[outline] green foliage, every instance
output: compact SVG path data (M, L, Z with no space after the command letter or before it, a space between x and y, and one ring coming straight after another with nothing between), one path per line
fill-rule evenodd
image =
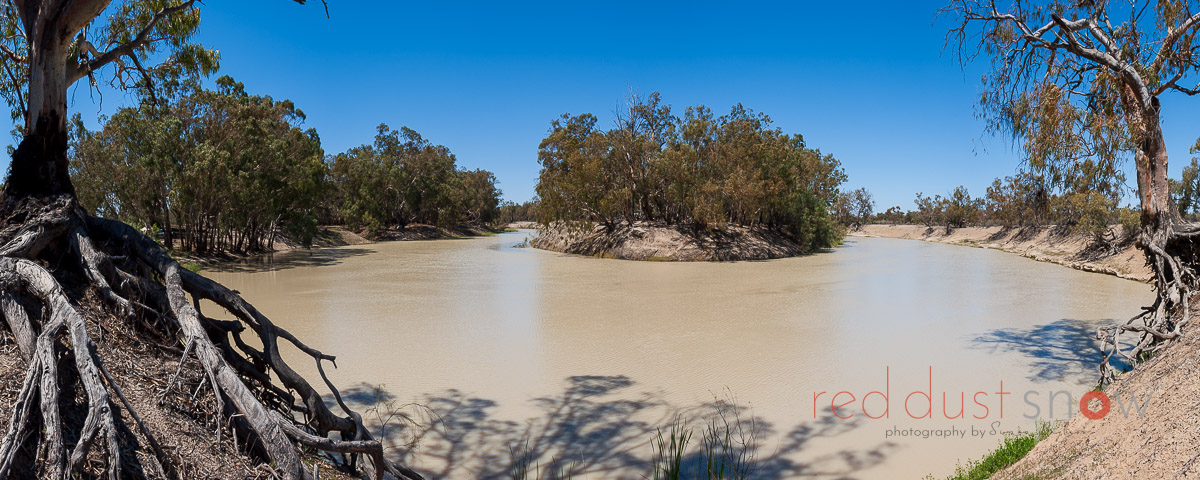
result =
M1052 430L1051 425L1042 423L1032 432L1005 436L997 449L977 461L971 461L965 466L959 466L954 474L947 480L983 480L989 478L997 472L1015 463L1026 456L1034 447L1037 443L1049 436Z
M180 266L189 271L196 273L200 272L204 268L201 264L194 262L184 261L180 262Z
M654 93L648 99L632 98L628 110L618 114L617 126L610 130L599 130L594 114L566 115L552 122L550 131L539 147L538 220L547 223L601 224L611 229L621 222L653 221L702 229L720 229L727 223L768 227L788 235L812 250L836 244L841 231L828 213L846 176L836 158L808 148L800 135L789 135L771 126L770 118L737 105L727 115L716 117L706 106L688 107L680 118Z
M276 101L268 96L247 95L242 84L226 76L218 80L216 91L202 89L195 82L176 89L170 101L146 102L135 108L123 108L106 121L99 132L87 132L77 114L72 123L72 175L81 203L96 215L146 226L159 233L169 249L178 244L184 249L201 254L217 251L256 251L269 249L281 231L309 242L316 230L315 208L325 192L323 152L316 131L299 128L305 115L288 100Z
M899 206L892 206L885 211L875 216L873 220L874 222L894 225L906 223L907 219L904 210Z
M955 45L961 60L965 62L981 57L990 61L978 107L991 132L1011 134L1022 150L1030 172L1064 197L1065 218L1055 220L1093 230L1103 200L1093 195L1108 196L1110 222L1120 196L1122 163L1132 159L1138 174L1139 202L1149 226L1156 226L1169 201L1160 194L1168 186L1166 141L1163 136L1160 114L1170 93L1195 95L1195 77L1200 71L1200 57L1195 55L1197 29L1192 1L1132 2L1129 9L1119 13L1106 2L1083 1L987 2L952 0L941 12L957 24L948 34L948 45ZM1175 189L1178 208L1186 212L1193 211L1196 195L1194 170Z
M871 219L874 209L874 202L872 196L866 188L860 188L855 190L839 192L832 208L833 216L841 225L849 227L868 223Z
M1183 168L1181 174L1181 181L1171 180L1171 190L1172 198L1183 218L1194 219L1200 217L1200 159L1192 157L1190 163ZM1200 138L1190 149L1191 154L1200 153Z
M649 478L664 480L689 479L724 480L743 480L752 477L756 469L760 467L754 451L757 446L760 425L753 420L743 418L738 406L719 400L699 431L698 446L693 450L689 448L696 431L681 418L675 418L666 431L660 428L652 439L653 454Z
M982 199L972 199L965 187L961 186L955 188L947 198L942 200L943 202L940 208L944 213L945 222L948 228L959 228L978 223L983 203Z
M563 461L556 458L551 460L547 474L542 473L540 461L535 458L535 454L530 446L527 438L524 443L510 448L510 461L508 469L508 478L515 480L538 480L544 478L548 480L569 480L573 478L580 465L580 461Z
M936 194L932 197L926 197L918 193L914 201L917 209L914 215L918 221L928 227L944 226L948 232L950 228L959 228L980 223L984 206L984 199L972 199L966 187L958 186L946 198Z
M1140 230L1141 224L1141 217L1140 212L1131 208L1122 208L1118 210L1118 221L1122 228L1122 236L1127 240L1132 240Z
M422 223L448 227L466 223L487 224L499 218L499 191L494 174L484 170L464 170L457 167L454 156L447 147L432 144L407 127L396 130L380 124L373 144L356 147L333 157L330 168L331 180L335 190L334 213L351 228L367 230L368 235L376 235L386 227Z
M502 202L499 208L499 221L506 224L521 221L537 221L537 213L538 198L519 204L509 201Z
M106 81L116 88L127 89L144 94L153 93L153 85L181 77L192 78L213 74L218 68L219 52L191 42L200 25L200 4L181 1L147 0L128 0L114 3L94 18L88 19L82 30L66 48L68 69L79 72L68 79L67 88L79 78L88 78L91 84ZM12 54L0 55L6 77L0 84L0 93L10 106L13 120L23 118L26 107L29 75L29 46L24 25L14 2L4 2L0 15L0 46ZM101 72L108 66L109 73ZM81 5L74 8L89 8Z
M1101 238L1108 234L1110 223L1116 218L1117 208L1113 200L1097 192L1078 192L1055 198L1054 207L1056 215L1062 225L1068 225L1072 232Z
M1123 175L1117 172L1100 169L1089 161L1085 161L1073 170L1072 176L1065 176L1054 182L1048 181L1041 175L1030 171L1024 171L1012 176L994 180L983 198L972 199L964 187L959 187L946 198L940 196L926 197L919 193L915 200L916 210L907 214L905 220L909 223L921 223L927 226L945 226L949 228L971 225L997 225L1007 227L1054 225L1068 227L1073 232L1092 236L1098 241L1110 244L1118 239L1112 236L1109 226L1118 223L1131 225L1125 231L1130 232L1137 230L1133 224L1139 221L1136 212L1127 212L1119 207L1123 189ZM898 210L889 214L889 218L900 217Z
M1041 177L1027 172L1022 172L1017 175L994 180L987 190L985 198L985 215L989 223L1006 227L1019 227L1033 225L1042 225L1051 221L1051 194Z
M912 223L919 223L931 228L944 222L943 199L938 195L931 197L925 197L922 193L918 192L914 201L917 208L911 216L915 221Z
M679 480L684 479L684 457L693 433L691 429L683 426L681 422L677 421L671 424L669 431L665 435L661 428L657 431L657 436L652 443L654 448L654 456L652 462L652 479L657 480Z

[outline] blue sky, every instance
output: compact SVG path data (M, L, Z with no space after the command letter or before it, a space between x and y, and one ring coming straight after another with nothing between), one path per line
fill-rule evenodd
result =
M209 0L204 4L199 42L221 51L221 72L244 82L249 91L293 100L309 117L305 125L319 130L327 154L371 141L378 123L414 128L432 142L448 145L463 166L495 171L507 200L524 201L533 196L538 170L535 152L551 121L563 113L595 112L606 125L630 88L645 94L656 90L678 110L702 103L721 113L737 102L770 115L784 131L803 134L809 145L840 158L849 176L848 188L863 186L874 192L880 210L894 204L911 209L914 192L944 194L960 183L980 195L994 177L1013 174L1021 160L1007 139L986 137L975 111L984 64L961 68L952 54L941 51L948 22L934 20L942 2L756 2L435 2L330 0L330 19L315 0L303 6L284 0L258 1ZM1190 158L1187 149L1200 134L1200 113L1185 96L1164 97L1165 130L1175 175ZM75 87L72 107L95 125L98 116L135 101L120 92L105 92L102 106L82 87Z

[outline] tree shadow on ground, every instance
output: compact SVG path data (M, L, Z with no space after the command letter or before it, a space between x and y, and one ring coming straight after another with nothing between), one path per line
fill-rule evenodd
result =
M669 404L660 393L637 391L634 381L624 376L576 376L567 378L562 393L532 400L536 415L523 421L495 418L498 403L453 390L427 397L418 404L399 405L393 395L376 386L360 385L342 392L347 402L363 407L368 428L389 446L389 454L415 467L428 478L475 478L488 480L513 478L514 466L528 465L528 479L562 478L566 472L575 478L595 478L641 480L652 477L657 438L668 435L672 428L690 430L694 434L683 459L685 478L692 478L705 457L701 452L706 425L713 425L730 434L732 455L746 461L751 478L769 480L811 476L853 478L855 473L881 464L898 446L887 441L865 449L843 450L800 462L795 456L821 439L836 437L859 428L861 421L837 418L828 410L813 420L796 425L778 435L774 426L728 395L705 403L683 406Z
M300 249L261 255L233 262L227 262L208 267L205 270L224 273L252 273L276 271L302 267L313 267L334 265L342 263L345 259L370 254L373 250L362 248L326 248Z
M1094 381L1103 357L1100 343L1096 338L1096 328L1093 323L1067 319L1063 320L1026 329L1018 328L996 329L974 338L972 342L974 348L987 349L992 352L1017 352L1028 358L1031 372L1029 379L1035 382L1066 381L1076 377L1081 385Z

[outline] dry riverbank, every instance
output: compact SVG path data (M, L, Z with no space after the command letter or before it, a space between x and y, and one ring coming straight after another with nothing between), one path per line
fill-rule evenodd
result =
M538 222L532 221L517 221L508 223L505 227L507 229L538 229L542 226Z
M276 239L272 250L264 252L240 253L226 252L201 256L186 254L177 255L176 259L182 263L193 264L201 268L232 262L241 261L252 257L307 248L322 248L353 245L360 245L378 242L428 240L481 236L499 233L499 230L479 225L466 225L450 228L421 224L410 224L403 228L395 227L384 230L371 239L362 234L349 230L343 226L333 225L322 226L314 236L310 247L304 246L302 242L282 235Z
M1183 337L1132 372L1123 375L1103 392L1110 400L1109 413L1096 421L1078 414L1040 443L1024 458L1009 468L996 474L993 479L1058 478L1078 479L1192 478L1200 475L1200 412L1194 407L1200 404L1200 364L1196 361L1200 353L1200 336L1193 333ZM1089 408L1097 412L1103 408L1099 400L1093 400Z
M720 261L763 260L796 256L806 253L803 247L786 237L770 230L729 224L722 231L703 231L695 232L680 227L654 223L638 222L631 225L623 224L610 232L600 225L591 230L576 230L562 224L543 229L530 245L536 248L565 253L618 259L658 261Z
M1052 226L1016 228L992 227L967 227L953 229L948 235L944 228L931 228L920 225L864 225L861 229L849 233L850 236L859 236L910 239L984 248L991 248L1018 254L1035 260L1054 263L1089 272L1103 273L1137 281L1148 282L1152 274L1145 262L1143 254L1129 241L1111 252L1098 251L1092 247L1090 236L1070 233Z

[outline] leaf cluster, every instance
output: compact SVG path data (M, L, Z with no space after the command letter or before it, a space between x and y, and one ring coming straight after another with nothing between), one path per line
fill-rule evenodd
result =
M769 117L735 104L728 114L717 117L705 106L689 107L678 117L656 92L645 99L633 96L610 130L600 129L594 114L566 115L552 122L549 134L539 145L539 221L605 225L611 229L622 222L647 221L717 230L729 223L770 228L790 236L809 248L824 248L837 241L840 230L828 213L846 176L835 157L807 147L801 135L789 135L773 127Z

